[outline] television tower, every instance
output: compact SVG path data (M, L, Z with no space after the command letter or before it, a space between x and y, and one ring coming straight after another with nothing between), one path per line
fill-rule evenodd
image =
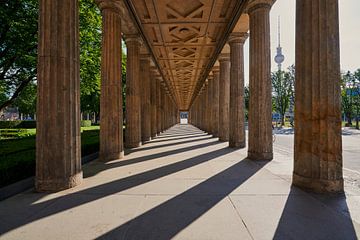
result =
M285 58L283 54L282 53L282 48L280 44L280 16L278 16L278 42L277 53L274 59L275 61L278 65L278 70L281 71L281 65L283 62Z

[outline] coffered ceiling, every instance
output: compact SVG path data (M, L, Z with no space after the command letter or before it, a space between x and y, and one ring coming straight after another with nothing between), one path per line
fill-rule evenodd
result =
M174 97L180 109L184 110L188 109L194 96L201 86L224 44L229 33L235 25L247 1L235 0L128 0L127 2L135 16L136 20L151 49L157 63L171 93Z

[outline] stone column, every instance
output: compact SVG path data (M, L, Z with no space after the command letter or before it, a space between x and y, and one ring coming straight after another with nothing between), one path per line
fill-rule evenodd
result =
M141 89L141 137L142 142L149 141L151 137L151 112L150 93L151 89L150 80L150 55L142 55L141 58L140 63L141 77L140 81L141 81L140 85Z
M213 73L212 96L213 100L212 101L213 106L212 111L212 131L213 137L218 137L219 135L219 75L220 77L219 71L219 67L214 67L213 69Z
M109 1L99 0L97 2L101 10L102 16L102 45L101 68L101 86L100 107L101 111L100 116L100 151L99 156L102 161L107 161L122 158L123 156L123 128L122 99L121 60L122 56L121 37L121 20L117 7Z
M37 191L57 191L73 187L81 183L82 179L81 161L80 124L80 88L79 65L79 30L78 5L76 0L56 0L52 1L40 0L39 4L40 8L39 34L37 79L38 81L36 151L36 171L35 186Z
M204 94L204 131L208 133L209 133L209 121L208 116L209 100L209 96L208 98L209 93L208 88L209 90L209 80L207 79L205 83Z
M160 78L157 78L156 81L156 87L157 95L156 93L157 100L156 98L157 104L156 103L157 109L157 118L156 116L157 124L157 134L160 134L161 132L161 119L162 121L161 114L161 82Z
M270 33L269 14L273 0L254 0L249 2L248 9L250 20L250 97L249 120L249 135L248 158L255 160L270 160L273 158L272 133L272 103L271 68L270 41Z
M151 76L150 82L151 86L151 90L150 95L151 99L151 138L155 138L157 134L157 100L156 77L156 69L152 67L150 76Z
M235 33L231 33L228 41L230 46L230 59L231 63L230 78L230 100L229 141L229 147L234 148L244 148L246 145L245 122L245 113L244 90L244 61L243 46L249 34L237 32Z
M230 84L230 54L226 53L222 53L219 57L220 67L220 79L219 84L220 88L219 95L219 141L224 141L224 142L229 140L229 118Z
M141 115L140 92L140 53L141 39L136 35L130 35L125 38L127 48L126 83L126 117L125 140L125 148L135 148L141 146L141 124L140 119Z
M213 76L211 75L209 76L208 77L208 81L207 98L207 116L207 120L208 132L209 134L213 134L212 126L213 126L212 116L213 108Z
M160 91L161 95L160 93L161 99L161 106L160 104L161 110L161 131L164 132L165 128L165 95L164 82L163 84L162 82Z
M343 192L342 157L341 115L340 66L338 0L325 0L301 1L297 0L296 9L296 96L302 96L295 99L295 140L293 184L302 188L321 193L334 192Z

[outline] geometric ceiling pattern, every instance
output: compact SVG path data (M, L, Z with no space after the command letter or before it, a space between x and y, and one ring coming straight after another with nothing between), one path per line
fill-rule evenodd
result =
M135 10L135 14L141 24L142 30L150 46L166 82L177 102L180 109L188 109L197 84L214 54L219 41L231 19L235 16L234 9L239 0L130 0L131 4Z

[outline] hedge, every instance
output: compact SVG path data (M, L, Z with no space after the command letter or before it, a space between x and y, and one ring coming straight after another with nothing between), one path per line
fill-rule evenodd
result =
M91 125L91 120L81 120L81 127L90 127Z
M36 121L27 121L16 120L14 121L0 121L0 129L4 129L19 128L36 128Z
M21 180L35 175L35 136L18 139L4 140L0 140L0 187L2 187ZM81 134L81 155L84 156L97 152L99 149L99 130L91 130L87 131L83 131Z
M19 128L36 128L36 121L27 121L29 120L23 121L19 120L15 120L13 121L0 121L0 129L4 129ZM91 120L82 120L81 123L81 127L90 127L91 125Z

